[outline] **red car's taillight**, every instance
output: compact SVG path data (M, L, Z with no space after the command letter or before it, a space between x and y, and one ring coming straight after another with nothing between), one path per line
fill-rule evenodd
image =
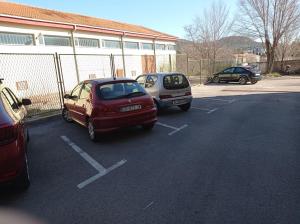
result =
M5 145L10 143L16 140L18 135L18 125L14 126L12 126L4 127L0 128L0 145Z
M160 95L159 98L161 99L165 99L172 98L172 96L170 95Z

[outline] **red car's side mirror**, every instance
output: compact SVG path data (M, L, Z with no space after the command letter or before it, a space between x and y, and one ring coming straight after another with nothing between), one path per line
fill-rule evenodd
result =
M32 104L31 100L29 99L22 99L21 104L22 105L27 106Z

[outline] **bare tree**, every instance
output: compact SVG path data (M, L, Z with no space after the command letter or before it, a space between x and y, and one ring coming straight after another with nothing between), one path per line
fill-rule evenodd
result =
M240 9L241 15L239 16L238 31L244 35L248 35L256 39L260 39L264 43L267 59L267 71L268 73L272 72L277 48L280 41L287 32L291 31L298 30L300 25L300 19L299 0L240 0Z
M295 59L300 59L300 36L297 36L299 37L295 39L291 45L291 57L293 57Z
M219 40L229 34L231 29L232 24L232 20L230 19L228 6L221 2L213 2L209 9L203 11L203 15L195 18L192 24L185 27L186 34L187 38L193 42L194 47L199 53L203 59L208 59L212 61L212 71L216 70L215 69L215 62L217 58L219 49L222 47L218 41Z
M281 71L283 71L285 70L284 66L284 62L287 57L291 56L292 52L293 43L296 39L296 35L297 36L294 30L289 31L285 32L279 42L276 52L276 59L280 61L281 63Z

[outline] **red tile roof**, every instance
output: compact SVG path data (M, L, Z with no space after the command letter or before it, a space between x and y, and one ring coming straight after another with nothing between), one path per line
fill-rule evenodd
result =
M163 33L141 26L124 23L103 19L70 13L62 12L58 11L39 8L25 5L7 2L0 2L0 22L14 22L32 25L36 25L45 26L67 28L73 27L74 24L80 30L105 33L124 34L130 36L134 36L148 38L153 38L171 40L176 40L176 37ZM16 18L8 18L11 16ZM29 22L31 19L32 23Z

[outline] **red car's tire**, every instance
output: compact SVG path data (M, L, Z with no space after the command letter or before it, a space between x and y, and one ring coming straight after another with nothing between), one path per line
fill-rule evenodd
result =
M95 128L93 123L92 120L89 119L87 123L88 132L89 136L92 141L97 142L99 139L99 135L96 131L95 133Z
M29 188L30 184L29 170L28 167L27 155L25 155L25 164L23 169L20 175L16 180L14 184L15 187L20 190L25 190Z
M156 123L152 123L150 124L142 125L143 129L147 131L151 131L153 128L155 124Z
M70 117L69 110L66 108L65 107L62 111L62 116L65 121L69 123L73 122L72 118Z

